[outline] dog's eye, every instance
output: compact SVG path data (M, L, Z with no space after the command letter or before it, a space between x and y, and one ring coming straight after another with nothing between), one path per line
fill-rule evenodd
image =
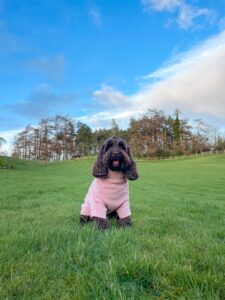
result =
M126 150L126 147L124 143L120 142L118 145L121 149Z
M110 142L106 145L106 151L111 147L114 145L112 144L114 143Z

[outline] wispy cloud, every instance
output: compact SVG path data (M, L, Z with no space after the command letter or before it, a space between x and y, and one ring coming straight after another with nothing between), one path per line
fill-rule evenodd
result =
M59 54L51 57L43 56L30 60L26 63L27 68L31 71L39 74L53 81L59 82L63 80L65 74L65 70L67 63L63 55Z
M84 116L78 118L80 121L89 124L92 128L96 129L103 128L107 128L111 126L112 119L116 119L119 123L122 128L126 128L128 124L130 118L136 114L137 113L132 110L122 110L117 107L118 108L111 109L106 111L102 111L97 113Z
M202 27L205 21L212 23L215 18L215 12L205 7L203 8L195 6L189 4L184 0L141 0L145 12L149 13L154 12L160 12L167 11L174 15L175 20L179 27L180 28L186 30L190 28L198 28ZM171 24L171 18L169 22Z
M5 106L8 111L14 111L17 115L29 118L33 120L39 120L44 117L58 113L63 113L65 108L73 106L77 101L78 97L76 93L54 93L48 85L42 85L35 91L25 100L17 102L17 103Z
M151 10L158 11L165 11L163 10L169 11L173 11L180 7L183 2L182 0L141 0L141 2L144 6L144 9L147 11Z
M99 103L108 103L108 109L104 111L104 105L101 112L88 117L87 119L91 125L91 121L95 126L100 123L101 117L104 121L104 124L110 123L112 118L115 118L128 123L130 117L143 113L149 108L157 108L171 111L177 108L181 109L186 115L192 116L196 115L217 120L219 124L224 124L225 118L225 87L224 83L225 73L225 31L218 35L200 44L193 49L183 54L180 54L170 60L167 65L144 77L141 88L137 92L130 95L126 95L120 91L110 87L103 85L101 89L94 92L94 96L101 99Z
M94 95L95 99L98 103L108 107L111 106L111 107L115 107L119 105L120 107L125 106L128 104L128 97L123 94L114 88L103 84L101 88L101 89L94 91Z
M96 26L100 27L102 24L102 17L100 11L100 9L98 7L94 6L93 5L90 9L89 14L94 22Z

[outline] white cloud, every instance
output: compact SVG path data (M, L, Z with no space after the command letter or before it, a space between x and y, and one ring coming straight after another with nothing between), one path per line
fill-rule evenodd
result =
M220 34L202 43L186 53L178 55L169 61L167 65L144 77L145 80L140 88L136 93L129 95L122 94L122 92L108 86L103 86L102 89L94 92L95 97L108 104L108 109L97 114L90 116L86 119L90 125L103 122L110 124L112 118L128 123L130 117L143 113L149 108L157 108L170 111L178 108L189 116L196 116L203 117L214 120L220 124L224 124L225 118L225 87L224 83L225 73L225 31Z
M94 93L94 96L98 103L102 104L108 107L111 105L111 106L115 106L120 105L118 106L122 106L127 105L129 100L127 96L124 95L120 92L114 88L107 85L102 85L102 87L100 90L96 90Z
M176 21L181 29L198 28L202 26L202 23L200 23L199 19L202 18L208 22L212 23L213 22L215 17L215 13L214 11L207 8L202 8L188 4L183 0L141 0L145 12L155 12L153 11L160 12L167 11L171 13L175 14ZM171 23L171 18L169 23L170 25ZM198 22L194 20L198 19Z
M180 28L184 29L193 28L197 28L201 26L201 25L194 23L194 20L197 18L204 17L207 21L211 22L213 18L214 13L210 10L206 8L200 8L191 6L183 3L180 7L179 10L178 20L177 21Z
M145 10L147 11L151 10L160 11L168 10L169 11L173 11L181 6L183 2L182 0L142 0L141 2L143 5Z
M86 123L94 129L105 128L109 128L111 125L112 118L117 120L122 128L126 128L129 120L136 112L131 110L121 110L121 109L117 107L118 108L106 111L99 112L94 114L81 117L78 117L79 121Z

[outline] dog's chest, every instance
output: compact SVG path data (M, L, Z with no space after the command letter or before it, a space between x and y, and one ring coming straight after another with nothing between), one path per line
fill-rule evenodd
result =
M129 196L128 181L125 179L121 179L121 180L109 178L103 179L99 179L95 178L93 182L92 190L95 201L99 201L103 203L108 207L117 207L124 202L129 200Z

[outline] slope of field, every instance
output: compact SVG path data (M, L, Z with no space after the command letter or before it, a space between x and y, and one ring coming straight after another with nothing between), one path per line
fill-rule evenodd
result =
M79 213L81 204L92 179L91 172L93 161L83 160L48 164L24 161L15 161L13 170L0 170L0 299L137 299L225 299L225 179L225 155L219 155L174 161L138 162L140 180L130 183L130 194L133 219L133 228L125 230L118 229L113 219L109 231L103 232L96 230L91 225L81 228L79 224Z

